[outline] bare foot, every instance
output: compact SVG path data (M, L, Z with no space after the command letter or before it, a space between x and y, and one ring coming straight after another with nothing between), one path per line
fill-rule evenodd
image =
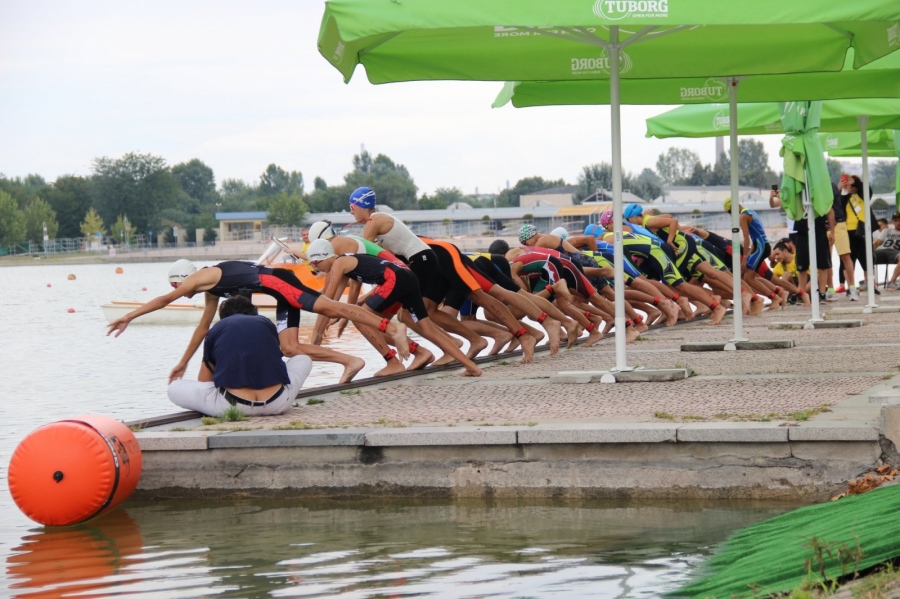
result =
M462 376L466 376L477 377L482 375L483 371L478 366L473 363L471 367L467 367L461 375Z
M672 326L677 323L679 312L679 307L673 302L669 300L664 300L659 303L659 307L666 317L666 326Z
M771 311L776 310L779 306L783 306L786 302L780 295L775 295L775 297L771 298L771 302L767 308L767 311Z
M391 359L384 368L376 372L373 376L376 377L389 376L387 375L397 374L405 371L405 367L403 365L400 361L395 359Z
M753 316L759 315L765 308L764 300L758 296L754 295L754 299L750 304L750 315Z
M414 360L406 370L418 370L424 368L434 361L435 358L432 352L431 352L420 345L413 354Z
M723 305L719 304L712 311L710 318L710 325L716 325L720 324L726 313L726 309Z
M804 307L810 307L811 305L809 294L804 292L802 296L802 302Z
M596 327L590 332L588 337L582 345L582 347L589 347L593 345L599 341L603 339L604 335L602 331L597 327Z
M681 315L686 321L692 320L694 316L694 312L687 297L681 295L676 302L680 309Z
M488 355L493 356L500 352L510 341L514 339L513 335L507 331L500 331L498 330L496 335L492 335L493 344Z
M432 363L433 366L440 366L456 362L455 358L448 354L445 354Z
M634 324L634 328L640 333L645 332L650 329L649 328L648 324L644 321L639 322L635 322Z
M752 308L753 299L754 295L746 291L741 292L742 306L742 314L751 314Z
M576 321L570 319L564 323L567 335L567 350L573 347L581 333L581 329Z
M779 292L778 296L779 295L782 301L781 306L781 308L783 311L788 304L788 299L790 295L790 294L787 290L783 289Z
M410 356L407 334L407 327L403 324L399 322L393 322L388 325L386 331L393 341L400 358L404 360Z
M479 337L477 340L472 342L466 355L469 359L473 359L475 357L488 346L488 342L483 338Z
M365 361L356 357L351 357L348 363L344 365L344 369L340 378L339 383L342 384L349 383L353 378L357 374L365 367Z
M649 325L655 324L663 319L663 315L661 311L653 308L648 308L647 316L646 317L645 322Z
M513 337L503 351L505 353L509 352L514 351L518 348L520 344L518 338Z
M523 357L519 363L525 364L532 363L534 354L534 350L537 340L529 334L526 333L518 337L519 342L521 345L523 353Z
M626 343L633 343L636 339L640 337L640 331L637 330L635 326L631 326L626 328Z
M550 355L553 356L557 355L560 348L560 328L559 323L555 320L548 318L543 322L544 329L548 332L550 351Z

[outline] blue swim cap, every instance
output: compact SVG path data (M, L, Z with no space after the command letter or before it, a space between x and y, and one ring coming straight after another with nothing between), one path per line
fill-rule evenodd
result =
M584 235L589 236L594 236L594 237L598 236L598 233L601 235L605 233L604 229L598 225L593 223L589 223L586 227L584 231ZM598 232L596 229L600 229Z
M374 209L376 201L376 194L370 187L359 187L350 195L349 200L350 203L364 209Z
M624 207L623 214L623 218L628 219L642 215L643 213L642 207L635 203L631 203Z

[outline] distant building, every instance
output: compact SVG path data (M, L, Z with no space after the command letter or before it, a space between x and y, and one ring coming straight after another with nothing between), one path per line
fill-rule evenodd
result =
M721 205L725 199L731 196L731 187L727 185L720 185L716 186L670 186L664 189L664 194L654 199L652 203L680 204L684 203L699 204L702 211L704 205ZM762 202L768 202L768 190L761 190L755 187L745 186L738 187L740 201L744 204Z
M561 186L543 190L536 192L519 196L519 208L528 208L540 206L558 206L556 207L571 206L574 204L574 198L577 191L577 186Z

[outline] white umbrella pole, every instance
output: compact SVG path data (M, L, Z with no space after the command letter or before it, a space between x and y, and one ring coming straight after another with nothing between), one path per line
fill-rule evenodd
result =
M729 99L729 129L731 160L730 169L731 196L732 200L731 211L733 289L733 304L734 334L733 341L744 341L743 324L743 309L741 291L742 278L741 274L742 262L740 248L740 228L739 221L740 217L739 196L739 166L738 159L739 153L737 129L738 125L737 104L737 91L738 81L735 77L727 80ZM749 252L750 248L745 249Z
M809 193L809 186L810 176L807 170L806 175L807 180L803 190L803 204L805 208L808 227L810 290L811 288L810 296L812 311L810 322L820 322L824 320L820 316L816 245L815 214Z
M624 255L622 243L622 188L620 102L620 87L618 27L613 25L610 29L610 44L608 50L610 61L610 97L612 152L612 180L614 231L614 273L616 371L633 370L627 366L626 341L626 326L623 265Z
M876 308L875 291L877 281L874 275L872 234L871 211L871 199L869 193L869 179L867 139L867 130L868 116L859 116L858 120L860 128L863 184L864 212L865 221L864 225L866 246L866 278L868 290L868 301L866 308Z

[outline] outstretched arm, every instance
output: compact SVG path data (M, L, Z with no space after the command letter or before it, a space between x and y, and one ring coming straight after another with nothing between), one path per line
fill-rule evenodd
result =
M184 376L188 363L204 340L208 332L215 315L218 305L218 297L205 293L205 307L199 323L195 329L189 342L188 346L179 362L171 371L169 377L169 383Z

